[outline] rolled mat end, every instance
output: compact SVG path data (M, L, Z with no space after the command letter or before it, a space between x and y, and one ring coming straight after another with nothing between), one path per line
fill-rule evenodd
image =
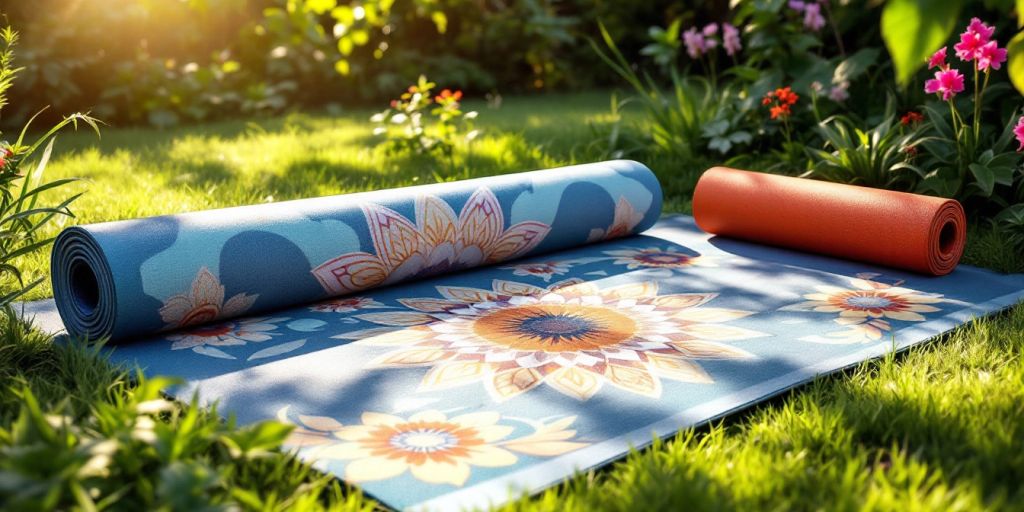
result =
M117 313L114 281L108 263L95 239L86 231L77 227L70 227L63 230L56 238L51 256L51 276L56 306L69 334L93 340L110 337L113 333Z
M928 251L929 259L928 263L930 272L938 276L949 274L954 270L963 254L966 242L966 217L962 206L958 201L949 199L939 209L936 214L929 237L929 246L934 249Z

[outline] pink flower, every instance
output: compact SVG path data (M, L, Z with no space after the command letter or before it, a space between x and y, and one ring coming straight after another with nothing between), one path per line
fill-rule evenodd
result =
M988 26L979 19L975 17L971 21L967 29L960 35L960 42L953 46L957 55L961 60L967 61L971 61L978 58L982 47L988 44L994 32L994 27Z
M714 23L710 23L703 28L702 32L704 36L708 38L712 37L716 35L718 31L718 26Z
M789 8L795 10L799 11L803 11L806 6L806 2L799 0L790 0L788 3Z
M723 46L728 56L732 56L736 54L742 49L742 45L740 37L739 31L736 27L729 23L722 23L723 39Z
M814 31L818 31L824 27L826 23L824 18L821 13L821 6L817 3L807 3L804 9L804 18L803 22L805 27Z
M990 41L983 46L979 51L977 55L977 67L979 71L987 71L991 68L996 70L1000 69L1002 63L1007 60L1007 49L999 48L996 41Z
M850 84L848 81L843 81L836 84L830 89L829 95L829 99L835 102L840 103L848 99L849 97L848 89Z
M990 40L994 33L994 27L987 25L975 16L970 22L967 30L978 34L986 44Z
M933 79L927 80L925 84L925 92L931 94L941 94L943 100L948 101L964 90L964 76L957 70L953 69L936 71Z
M948 64L946 63L947 53L947 47L942 47L933 54L930 58L928 62L928 69L937 68L944 70L949 68Z
M683 41L689 56L695 59L700 57L705 52L706 48L704 36L700 33L699 33L695 27L692 27L683 33Z
M1018 120L1013 132L1019 144L1017 151L1020 152L1024 151L1024 116L1021 116Z

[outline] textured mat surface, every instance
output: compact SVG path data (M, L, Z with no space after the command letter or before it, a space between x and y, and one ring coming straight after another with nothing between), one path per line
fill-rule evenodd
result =
M187 382L174 392L185 400L195 392L246 422L276 417L297 425L289 444L322 469L363 487L369 494L393 507L445 509L500 503L521 492L543 489L573 474L623 456L630 448L757 402L815 377L925 340L1017 302L1024 294L1024 275L1001 275L963 265L945 277L929 277L710 236L700 231L688 216L665 217L642 235L380 289L328 301L119 344L112 353L115 361L142 366L148 374L177 375ZM197 276L187 297L226 300L215 277ZM46 302L31 305L49 330L60 329Z

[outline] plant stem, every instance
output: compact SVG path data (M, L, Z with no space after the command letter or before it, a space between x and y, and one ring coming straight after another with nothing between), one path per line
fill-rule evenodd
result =
M830 2L825 2L824 5L827 21L832 29L841 56L845 57L846 55L845 49L838 28L834 22L834 18L831 13Z
M974 110L972 119L974 140L978 139L980 128L980 98L979 77L977 64L975 64L974 69Z

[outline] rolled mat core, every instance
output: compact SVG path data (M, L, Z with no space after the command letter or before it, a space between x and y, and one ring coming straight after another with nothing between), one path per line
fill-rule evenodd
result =
M872 263L934 275L944 275L953 271L962 256L966 237L966 219L962 206L956 200L907 193L717 167L706 170L699 180L694 193L693 212L697 225L708 233Z

